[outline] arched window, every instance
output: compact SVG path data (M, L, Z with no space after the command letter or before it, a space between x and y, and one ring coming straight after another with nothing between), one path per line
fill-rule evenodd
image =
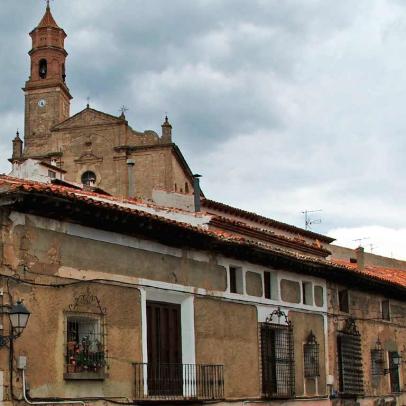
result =
M63 62L62 67L62 78L65 83L66 76L65 65Z
M47 75L47 63L46 59L41 59L39 63L39 75L41 79L45 79Z
M189 186L187 182L185 182L185 193L189 193Z
M87 171L83 173L81 179L83 185L90 186L94 186L96 182L96 176L94 172L90 171Z

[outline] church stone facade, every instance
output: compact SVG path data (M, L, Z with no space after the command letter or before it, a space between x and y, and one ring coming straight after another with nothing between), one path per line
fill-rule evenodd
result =
M88 105L85 109L74 116L70 116L70 101L72 97L67 86L66 65L67 54L64 43L67 34L57 24L48 5L44 16L39 24L30 34L32 41L32 48L29 53L31 61L30 76L24 87L25 97L25 122L24 149L18 136L14 141L12 162L19 162L31 157L52 163L67 171L65 180L99 188L113 195L151 199L154 190L164 190L188 195L193 193L193 175L179 149L172 141L172 127L167 117L162 125L161 136L153 131L137 132L130 127L123 113L118 117L95 110Z

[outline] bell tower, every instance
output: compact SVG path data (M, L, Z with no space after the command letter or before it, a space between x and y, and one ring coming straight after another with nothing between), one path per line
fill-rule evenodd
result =
M47 1L46 11L38 26L31 31L30 35L32 39L32 48L29 54L31 61L31 69L30 76L23 89L25 93L25 132L24 136L25 142L24 157L42 156L55 151L50 151L49 141L52 127L68 118L70 114L70 101L72 97L66 84L66 76L65 61L68 54L64 47L64 41L67 36L63 29L59 27L52 16L49 1Z

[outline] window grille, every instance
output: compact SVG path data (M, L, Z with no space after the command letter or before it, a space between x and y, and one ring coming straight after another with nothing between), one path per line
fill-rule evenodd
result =
M266 322L260 324L262 367L262 390L265 398L292 398L295 393L294 357L293 334L292 326L285 314L278 309L268 318ZM286 325L273 323L271 318L275 315L285 317Z
M372 374L373 376L377 376L384 375L384 351L381 349L372 349L371 352Z
M304 376L307 378L312 378L320 376L319 359L319 345L313 332L311 331L306 343L304 345Z
M67 373L94 372L102 372L105 366L104 345L104 339L101 328L101 319L85 315L77 316L71 315L67 317L67 357L66 361L67 367Z
M105 347L105 318L106 310L101 307L98 297L90 294L89 289L84 293L74 298L74 303L70 304L65 314L66 325L65 336L66 343L65 362L65 379L80 379L85 374L87 379L99 379L104 377L104 372L107 365L107 353Z
M339 370L340 392L345 395L364 395L363 380L363 369L362 360L361 337L356 327L354 320L350 318L347 321L345 328L338 333L337 340Z

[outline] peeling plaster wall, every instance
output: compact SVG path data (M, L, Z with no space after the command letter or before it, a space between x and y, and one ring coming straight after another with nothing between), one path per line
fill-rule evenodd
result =
M338 391L339 383L339 378L337 348L337 332L344 328L345 320L351 317L355 318L357 328L361 336L363 361L365 399L360 401L362 406L374 405L378 399L394 396L391 392L389 375L381 376L372 376L372 369L371 350L375 348L377 339L379 338L385 351L385 363L384 368L388 368L387 351L398 351L406 360L406 330L405 326L406 318L406 303L393 300L389 300L393 319L389 321L382 320L381 301L386 298L382 295L364 292L354 289L349 289L349 313L339 312L338 291L349 287L328 283L328 308L331 315L328 320L329 340L328 344L329 350L329 374L334 376L334 389ZM406 392L406 363L402 363L399 369L401 390ZM399 395L399 405L406 404L406 394Z
M16 344L16 355L25 353L29 357L27 374L33 396L119 396L132 397L134 393L134 371L130 366L131 362L145 362L145 318L144 314L145 300L160 299L170 302L182 300L182 328L190 335L181 338L187 348L195 336L195 349L186 353L188 362L225 364L225 391L227 399L252 398L259 399L261 395L260 364L258 326L278 305L286 305L285 312L291 312L300 331L312 328L319 335L327 334L323 327L325 305L321 307L301 303L289 304L280 299L280 283L284 279L300 282L304 277L284 270L271 270L252 264L233 260L232 264L241 268L248 279L245 293L241 295L231 294L227 287L229 259L201 251L172 248L154 242L88 228L77 225L16 213L6 213L3 217L3 270L12 271L22 278L38 282L84 282L95 279L131 285L127 287L89 284L107 310L107 346L111 359L107 379L99 382L68 382L63 380L65 322L64 311L72 301L84 288L83 284L57 289L11 284L13 297L22 297L33 312L28 328ZM264 299L263 270L273 271L276 291L275 299ZM302 357L302 335L295 347L296 357ZM315 285L325 286L325 282L318 278L305 277ZM0 351L0 363L7 371L7 359ZM22 383L16 381L14 385L18 393ZM322 376L319 388L324 388ZM304 382L298 382L301 391ZM27 266L28 272L23 270L23 265ZM194 318L194 326L189 321Z

